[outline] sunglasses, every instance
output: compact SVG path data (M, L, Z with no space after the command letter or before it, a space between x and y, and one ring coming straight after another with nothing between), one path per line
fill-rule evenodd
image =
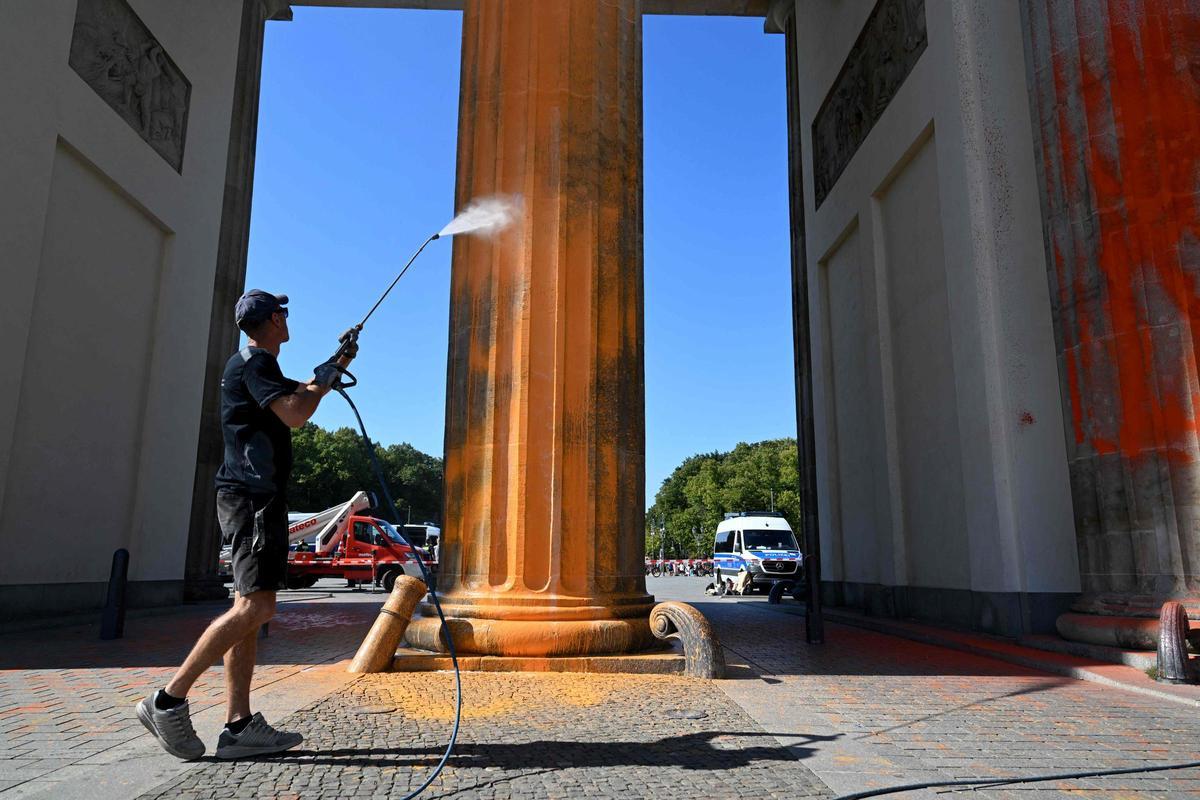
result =
M287 320L289 312L287 308L281 308L276 311L272 313L283 314L281 315Z

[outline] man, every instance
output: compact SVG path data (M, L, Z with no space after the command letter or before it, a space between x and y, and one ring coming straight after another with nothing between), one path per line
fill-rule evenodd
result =
M227 698L226 727L219 736L216 757L230 759L279 752L296 746L303 740L300 734L277 731L258 713L251 714L249 695L256 655L258 630L275 615L276 591L284 586L288 550L286 488L292 466L291 429L300 427L312 416L338 373L327 364L320 367L314 381L302 383L284 377L277 362L281 345L289 340L287 297L254 289L241 296L235 307L235 323L248 337L247 345L227 361L221 384L221 419L225 459L217 474L217 515L226 543L231 543L235 598L232 608L209 625L170 682L137 704L137 717L169 753L187 761L201 757L206 749L192 727L186 695L199 676L219 658L223 657ZM358 351L352 342L337 363L345 367Z

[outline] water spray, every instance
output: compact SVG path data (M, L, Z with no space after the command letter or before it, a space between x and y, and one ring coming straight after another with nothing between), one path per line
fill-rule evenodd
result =
M357 340L366 323L426 247L438 238L467 234L489 237L509 226L520 213L520 198L496 196L481 199L471 203L442 229L423 242L360 322L339 336L340 345L332 357L315 370L316 382L330 387L344 398L355 415L368 456L385 501L393 519L399 522L400 516L392 498L374 448L360 413L346 390L357 384L357 379L338 362L357 349ZM447 747L439 762L418 788L404 796L401 800L413 800L432 784L444 768L455 747L461 721L462 699L461 673L449 628L428 570L418 550L400 533L404 543L410 547L429 593L429 598L440 620L442 638L452 661L455 679L455 721Z
M327 363L337 362L357 341L357 337L369 319L427 246L439 238L467 234L490 238L512 224L521 213L522 203L519 195L504 196L498 195L473 201L440 230L425 240L412 256L360 322L339 336L341 345Z

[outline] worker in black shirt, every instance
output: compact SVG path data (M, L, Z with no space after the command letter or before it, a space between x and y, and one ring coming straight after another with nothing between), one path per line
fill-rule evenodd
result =
M284 586L288 545L286 491L292 465L291 428L299 428L313 415L322 397L328 393L338 373L327 364L319 368L315 380L301 383L284 377L277 362L282 343L289 341L287 297L254 289L241 296L235 307L235 324L248 336L248 344L227 361L221 384L221 419L225 459L217 474L217 513L226 544L231 544L235 595L233 607L209 625L171 681L138 704L137 716L170 754L188 760L201 757L206 749L192 727L186 694L199 676L220 657L224 659L227 702L226 726L219 737L216 757L231 759L283 751L301 743L301 734L278 731L250 709L249 692L255 664L258 630L275 615L276 591ZM345 368L358 350L352 342L337 363Z

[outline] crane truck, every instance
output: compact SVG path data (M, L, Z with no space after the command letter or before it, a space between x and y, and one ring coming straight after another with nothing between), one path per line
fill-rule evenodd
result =
M412 548L404 542L394 526L384 520L361 514L373 504L367 492L358 491L346 502L312 515L297 515L289 522L288 537L289 545L287 579L287 589L310 588L322 577L342 577L352 584L374 582L390 592L398 576L405 574L421 578ZM220 573L231 573L231 548L227 544L221 551ZM419 553L431 571L437 567L424 550Z

